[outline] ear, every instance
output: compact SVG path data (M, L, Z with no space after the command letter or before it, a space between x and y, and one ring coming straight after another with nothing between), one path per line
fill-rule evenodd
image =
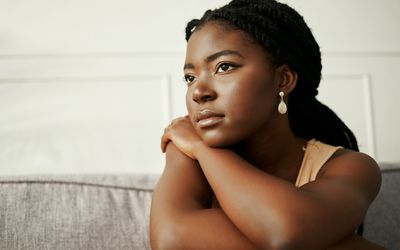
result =
M287 64L283 64L277 68L277 71L280 76L279 78L280 80L278 85L279 91L283 91L285 93L285 97L286 96L293 91L292 90L296 87L298 76L297 72L290 68Z

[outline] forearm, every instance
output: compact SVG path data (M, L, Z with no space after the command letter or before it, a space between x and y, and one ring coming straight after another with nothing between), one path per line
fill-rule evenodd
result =
M290 199L295 206L297 198L293 193L297 192L295 186L285 181L269 175L254 167L230 150L205 147L200 150L198 150L196 156L208 181L216 196L222 208L232 222L251 240L261 246L266 244L272 247L275 244L280 245L286 236L281 234L282 225L286 224L287 216L280 216L288 214L286 204L277 202L282 199ZM260 190L260 183L267 183L263 186Z
M153 249L250 249L256 249L254 245L241 233L220 208L208 208L201 202L192 199L194 197L187 197L186 201L182 199L176 198L171 193L167 193L170 189L164 185L170 182L166 180L160 180L160 184L156 189L153 195L151 215L151 243Z
M254 167L232 151L225 149L205 147L195 152L196 156L208 181L216 196L222 208L231 221L253 242L262 247L284 247L288 244L304 244L311 249L316 243L317 247L322 242L335 242L340 239L337 234L327 235L321 235L320 239L315 240L314 233L318 233L322 225L332 224L327 215L323 216L317 216L323 213L325 209L314 195L301 190L291 183L268 174ZM302 249L299 245L295 249Z
M212 192L199 166L195 164L193 160L186 158L172 143L167 150L167 163L164 172L159 181L153 195L150 220L151 240L153 249L254 249L251 243L233 224L226 216L222 210L217 208L210 209L212 196Z
M164 235L159 235L159 239L152 239L152 245L153 249L236 249L257 249L232 223L226 216L221 209L213 208L194 211L181 212L177 218L173 216L163 222L173 225L165 228L171 229L167 232L164 232Z

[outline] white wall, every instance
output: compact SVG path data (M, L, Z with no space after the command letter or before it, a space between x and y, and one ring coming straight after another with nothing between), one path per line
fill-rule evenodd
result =
M163 156L159 150L159 138L165 125L171 118L185 113L184 98L185 87L181 79L185 45L184 28L187 21L194 17L199 17L206 9L222 5L227 1L219 0L171 0L167 1L105 0L51 0L0 0L0 115L0 174L130 172L142 172L159 173L163 166ZM391 162L400 161L398 151L400 144L397 129L400 124L399 111L400 101L396 94L400 92L400 15L400 2L396 0L368 1L363 0L293 0L287 1L304 15L322 48L324 64L324 79L321 84L320 98L334 108L353 129L359 138L362 150L374 156L377 160Z

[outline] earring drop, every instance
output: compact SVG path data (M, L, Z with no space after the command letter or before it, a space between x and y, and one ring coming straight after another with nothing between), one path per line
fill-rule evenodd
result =
M285 104L283 97L284 99L284 92L282 91L278 93L280 94L279 95L281 98L280 102L278 106L278 110L280 114L285 114L287 111L287 107L286 102Z

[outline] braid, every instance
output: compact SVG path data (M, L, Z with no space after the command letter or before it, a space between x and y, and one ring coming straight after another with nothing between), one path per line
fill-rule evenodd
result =
M314 138L332 145L338 145L358 151L357 141L353 133L331 109L314 98L307 100L297 100L298 96L291 96L289 99L289 104L290 108L289 117L291 128L294 134L299 135L308 139Z
M300 14L287 5L273 0L234 0L221 8L206 11L201 19L195 19L189 22L186 28L186 41L190 38L191 34L208 22L215 21L219 22L227 28L243 30L248 33L253 40L260 44L272 58L272 62L276 65L288 64L298 75L297 87L289 94L289 123L294 134L307 139L313 138L332 145L341 146L358 151L357 141L354 135L333 111L316 99L317 91L321 78L321 72L322 68L320 48L311 31Z
M190 40L189 39L191 35L194 31L197 25L198 27L200 20L198 19L194 19L190 21L187 25L185 30L186 36L186 40Z

